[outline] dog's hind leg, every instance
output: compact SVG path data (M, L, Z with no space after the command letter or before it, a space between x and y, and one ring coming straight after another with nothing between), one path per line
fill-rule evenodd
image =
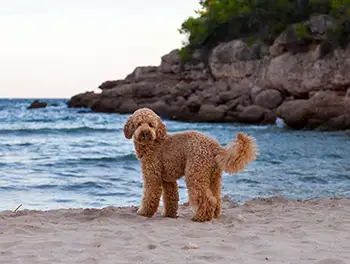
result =
M217 199L213 194L210 188L210 179L212 170L205 166L196 166L193 164L194 166L190 165L188 169L186 169L186 174L185 179L188 190L189 200L191 206L195 212L192 220L201 222L213 220L214 214L217 207Z
M168 217L174 218L177 216L178 204L179 200L178 185L176 181L174 182L167 182L163 181L162 185L163 193L163 203L164 205L163 216Z
M210 188L217 201L216 208L214 212L214 218L215 218L219 217L221 213L222 199L222 170L220 169L215 169L211 176L210 183Z

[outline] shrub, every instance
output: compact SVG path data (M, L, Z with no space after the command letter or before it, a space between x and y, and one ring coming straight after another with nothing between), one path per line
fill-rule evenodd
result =
M337 19L338 26L338 31L337 38L347 43L349 42L350 24L350 0L210 0L202 1L199 2L203 10L196 11L197 17L191 17L184 21L179 31L188 36L188 43L185 45L186 49L180 53L188 57L193 47L210 46L215 46L220 42L240 38L248 38L252 36L256 37L266 44L271 44L274 40L288 25L301 22L307 20L311 15L320 14L328 14ZM297 35L301 37L307 34L306 29L302 26L297 26L296 31Z

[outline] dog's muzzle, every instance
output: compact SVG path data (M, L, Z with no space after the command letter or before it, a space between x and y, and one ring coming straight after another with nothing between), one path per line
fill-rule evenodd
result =
M151 131L145 130L141 130L138 134L138 140L141 141L152 141L153 139L153 137Z

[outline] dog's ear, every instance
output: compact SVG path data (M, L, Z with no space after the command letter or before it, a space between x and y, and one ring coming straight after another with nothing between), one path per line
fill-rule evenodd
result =
M130 139L131 139L135 131L135 126L133 120L133 116L130 116L127 120L124 126L124 130L123 128L125 138Z
M156 129L156 134L158 139L164 139L167 134L167 132L165 124L159 119L158 122L157 131Z

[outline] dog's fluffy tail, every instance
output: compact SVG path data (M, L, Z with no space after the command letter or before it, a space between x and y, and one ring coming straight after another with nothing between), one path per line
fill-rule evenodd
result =
M243 133L238 133L235 140L230 143L217 154L215 158L217 163L225 172L233 174L239 171L244 169L248 163L255 160L258 154L257 150L257 146L253 138Z

